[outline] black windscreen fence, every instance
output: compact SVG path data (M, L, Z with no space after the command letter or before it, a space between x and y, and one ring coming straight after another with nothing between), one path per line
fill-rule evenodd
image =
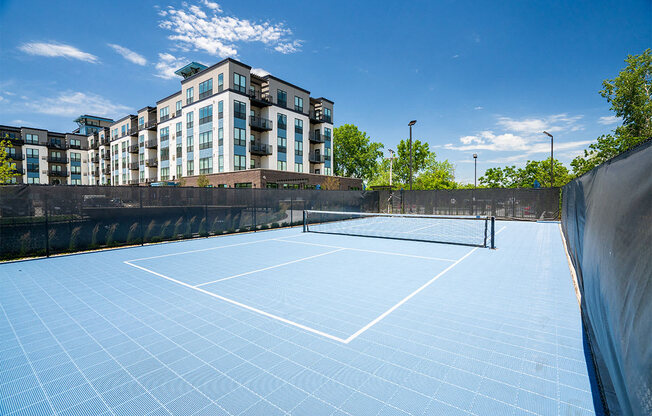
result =
M639 146L605 163L563 187L562 225L568 251L576 271L582 300L582 312L605 400L612 414L635 415L652 415L652 139Z

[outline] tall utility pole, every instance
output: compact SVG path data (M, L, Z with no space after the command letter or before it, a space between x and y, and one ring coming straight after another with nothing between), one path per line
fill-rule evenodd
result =
M408 124L409 128L409 142L410 162L410 181L409 179L410 185L410 190L412 190L413 165L412 144L412 127L417 121L418 120L413 120Z
M477 186L477 159L478 155L474 153L473 155L474 161L474 190Z
M553 135L545 131L543 133L550 137L551 143L551 158L550 156L551 161L550 172L551 182L550 187L552 188L554 185L554 180L553 167L554 163L553 154Z
M392 149L388 149L390 153L390 159L389 157L390 163L390 176L389 180L390 190L392 189L392 177L393 177L392 173L394 156L395 153L394 152Z

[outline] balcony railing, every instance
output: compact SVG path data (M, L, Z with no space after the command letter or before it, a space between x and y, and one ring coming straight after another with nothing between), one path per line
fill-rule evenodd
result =
M309 139L311 143L324 143L325 141L325 136L321 135L321 133L317 131L313 132L311 132Z
M47 143L47 147L51 148L64 150L67 149L67 145L64 143L53 141L48 141Z
M102 137L100 140L100 145L109 145L110 141L111 140L107 137Z
M272 98L269 94L258 91L249 91L248 95L251 101L251 104L257 106L261 107L268 106L272 104Z
M91 144L91 149L96 150L99 148L99 140L94 140Z
M60 177L65 177L69 176L67 170L50 170L49 172L49 176Z
M251 142L250 147L250 152L252 155L267 156L272 154L272 146L265 144L256 144L253 142Z
M130 179L128 182L129 185L137 185L139 184L139 180L137 179Z
M9 159L14 160L24 160L24 157L22 153L8 153L7 156Z
M94 155L89 158L89 161L93 163L99 163L99 155Z
M102 154L101 157L104 160L108 160L106 161L110 160L110 153L108 152L106 152Z
M138 128L133 128L128 131L129 136L130 135L133 136L137 136L138 134Z
M103 167L105 168L101 168L103 169L101 170L104 175L106 175L110 176L111 174L111 168L109 167Z
M139 152L139 148L138 144L133 144L128 147L128 152L131 153L137 153Z
M79 144L70 144L69 147L71 149L81 150L82 149L82 145L81 144L77 145Z
M151 158L147 160L145 164L149 167L154 167L158 166L158 160L155 158Z
M158 144L157 141L158 140L147 140L145 144L145 147L150 149L152 148L156 148Z
M257 116L249 116L249 124L252 130L259 131L267 131L272 130L272 121L268 119Z
M324 155L317 154L315 153L311 153L309 156L309 161L312 163L324 163L325 159Z
M59 163L64 164L68 163L68 158L66 157L48 156L48 162L51 163Z
M161 123L166 121L170 118L169 113L168 115L160 116L160 121L158 122L162 122Z
M174 117L177 117L182 115L182 110L178 110L174 113Z
M14 145L21 145L25 142L24 141L22 138L18 137L8 137L7 140L8 140ZM0 140L4 140L5 138L0 136Z
M129 169L132 170L138 170L139 168L139 162L137 161L135 162L130 162L129 165Z

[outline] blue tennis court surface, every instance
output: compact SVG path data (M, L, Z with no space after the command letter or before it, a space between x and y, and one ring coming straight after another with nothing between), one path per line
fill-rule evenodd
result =
M557 223L496 222L496 250L443 244L309 233L288 229L193 240L0 265L0 415L284 415L533 415L600 415L588 368L579 309Z

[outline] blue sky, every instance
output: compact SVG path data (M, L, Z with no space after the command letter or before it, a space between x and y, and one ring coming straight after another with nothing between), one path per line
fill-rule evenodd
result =
M412 136L427 141L440 157L455 163L457 180L473 182L472 153L478 153L479 175L488 167L510 164L522 165L528 159L544 159L549 153L549 140L540 133L546 129L555 135L555 156L567 163L600 134L607 133L619 124L598 92L604 79L613 78L624 65L626 54L637 54L652 46L652 3L648 0L614 1L459 1L365 2L359 1L299 2L237 1L144 1L66 2L0 0L0 124L32 126L67 132L75 127L72 119L83 112L119 118L178 90L180 82L169 73L192 59L209 65L229 56L311 90L312 96L324 96L335 101L335 124L354 123L388 149L407 136L409 120L418 119Z

